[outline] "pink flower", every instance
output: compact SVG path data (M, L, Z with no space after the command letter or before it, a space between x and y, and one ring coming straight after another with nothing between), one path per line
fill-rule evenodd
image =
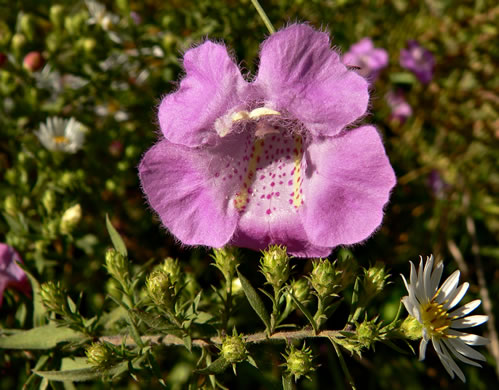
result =
M430 51L423 47L415 40L408 41L406 49L401 50L400 55L400 65L405 68L413 72L420 81L425 84L429 83L433 77L433 70L435 63L434 57Z
M41 69L43 66L45 62L43 57L41 53L37 51L33 51L29 53L24 57L23 61L23 65L25 69L31 72L34 72Z
M369 98L367 81L343 65L338 54L331 49L328 35L303 24L295 24L273 34L261 46L259 72L252 82L246 81L223 45L208 41L186 52L183 61L186 74L177 91L163 97L158 114L162 137L145 155L138 169L143 189L149 202L170 232L186 245L203 245L221 247L227 244L260 250L271 244L283 244L296 256L327 256L335 246L360 242L370 236L382 221L384 206L395 183L395 177L376 128L367 125L351 130L345 129L366 113Z
M407 102L404 96L403 92L399 91L393 92L395 91L389 91L386 96L386 100L391 109L391 113L390 118L391 120L395 120L401 123L405 122L408 117L412 116L412 108Z
M344 54L342 60L345 65L359 67L357 71L360 75L364 76L372 84L377 78L380 71L388 65L388 55L387 51L381 48L375 48L371 39L367 37L361 40L357 43L351 46L348 52Z
M17 263L23 263L17 252L13 248L6 244L0 242L0 306L2 305L4 289L11 287L27 294L32 290L29 282L25 273Z

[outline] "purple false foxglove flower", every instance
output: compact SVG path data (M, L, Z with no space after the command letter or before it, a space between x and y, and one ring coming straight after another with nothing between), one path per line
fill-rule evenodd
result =
M388 104L391 109L390 119L403 123L412 115L412 109L405 99L404 94L400 91L389 91L386 96L386 100Z
M431 52L423 47L415 40L408 41L406 49L402 49L400 53L400 65L404 68L413 72L420 81L425 84L429 83L433 77L433 70L435 63L434 57Z
M6 244L0 242L0 306L2 305L4 289L11 287L27 294L31 291L31 286L25 273L17 263L18 262L23 263L17 252L13 248Z
M369 98L367 81L343 65L338 54L331 49L328 35L305 24L295 24L273 34L261 45L259 72L251 83L243 78L238 67L222 44L208 41L186 52L182 61L186 74L177 91L165 96L160 105L158 115L162 137L145 155L139 167L141 184L149 202L170 232L186 245L204 245L218 248L227 244L261 250L272 244L285 245L293 256L326 257L334 246L360 242L370 236L381 223L384 208L396 179L377 130L369 124L347 132L344 128L365 114Z
M388 65L388 54L386 50L379 48L375 48L371 39L366 37L350 47L349 51L342 56L342 60L345 65L350 66L359 67L357 73L366 78L370 83L374 83L378 76L380 71Z

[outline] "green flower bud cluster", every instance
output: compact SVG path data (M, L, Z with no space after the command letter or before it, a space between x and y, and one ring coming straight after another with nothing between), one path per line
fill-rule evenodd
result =
M290 290L298 301L302 303L306 302L308 299L310 295L310 285L308 280L304 278L296 280L294 280L291 284Z
M341 275L336 269L334 265L328 260L318 259L313 262L313 269L309 277L310 282L313 288L317 294L320 298L325 298L331 296L337 289L341 280Z
M123 284L128 276L129 269L128 268L128 262L126 257L113 248L107 250L105 260L107 272L115 279L119 281Z
M43 304L47 309L55 313L60 314L64 314L64 308L66 304L66 294L65 290L61 287L60 282L55 283L51 281L44 283L40 286L40 297Z
M110 368L118 363L120 359L116 355L115 351L113 347L107 343L103 342L95 342L86 348L85 353L87 357L87 362L91 365L100 370L105 370Z
M248 356L245 343L240 335L236 334L232 336L226 336L222 343L221 352L221 356L228 362L232 364L240 362L245 360Z
M376 323L376 319L370 321L366 320L363 322L357 325L356 330L356 338L360 348L370 348L378 338L379 331L380 325Z
M286 250L286 247L278 245L274 245L263 251L260 266L261 271L264 275L268 283L277 289L280 289L288 279L290 274L290 270L289 257Z
M236 267L238 263L239 254L239 250L234 247L226 247L219 249L214 249L212 257L215 261L214 266L218 268L222 273L226 281L231 281L235 273Z
M386 281L390 275L386 271L385 266L378 264L364 271L363 284L363 296L361 300L365 303L369 302L372 298L381 292L384 288L386 284Z
M283 356L286 360L285 367L286 365L286 372L290 375L294 376L296 382L302 376L308 377L311 372L315 370L313 363L313 358L311 349L304 344L302 349L298 349L292 345L289 348Z
M172 285L174 288L176 294L183 285L183 282L185 278L179 263L178 259L174 259L170 257L164 259L163 263L156 268L162 271L168 275Z
M173 300L175 296L175 288L170 277L168 273L161 269L154 269L148 276L146 280L146 286L147 292L149 296L154 303L159 306L164 306L167 308L171 308L173 305Z

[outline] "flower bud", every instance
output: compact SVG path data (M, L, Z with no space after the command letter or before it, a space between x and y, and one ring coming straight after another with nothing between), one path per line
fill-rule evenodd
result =
M324 298L330 296L335 291L338 286L338 274L333 264L328 260L319 259L313 262L313 269L310 275L310 281L314 290L315 290L319 297Z
M108 343L102 342L94 342L86 349L85 353L87 357L87 362L98 369L104 370L109 368L115 365L118 361L113 349Z
M223 274L226 281L232 280L235 272L236 267L238 263L239 252L237 248L233 247L226 247L219 249L214 249L214 253L212 257L215 261L215 265Z
M289 259L285 246L274 245L261 252L263 256L261 259L260 265L261 271L269 284L276 288L280 288L288 280L290 272Z
M409 339L413 340L417 340L421 338L423 334L423 327L421 323L413 316L409 315L401 324L399 329L402 334Z
M65 305L65 292L62 288L59 282L55 283L51 281L41 284L39 293L43 304L48 310L58 313L62 313L62 309Z
M160 269L154 269L148 276L146 280L146 288L149 296L154 303L159 306L165 306L170 309L172 306L174 295L174 286L173 286L169 276L166 272Z
M378 264L365 270L363 282L363 289L365 296L365 301L370 301L373 297L381 292L385 286L386 280L389 276L386 271L385 266Z
M4 200L4 208L7 214L13 216L17 213L18 209L17 202L15 195L9 194L11 195L6 196Z
M26 70L30 72L34 72L39 70L43 67L44 63L44 59L41 53L37 51L30 51L24 58L23 62L23 66Z
M369 348L376 341L378 334L378 325L373 321L369 321L367 320L357 325L356 334L358 342L362 348Z
M126 258L120 253L113 248L107 250L105 260L106 264L106 268L109 274L114 278L119 281L124 281L128 274L128 263Z
M315 370L312 362L313 358L312 356L312 352L310 348L306 348L304 343L302 350L295 348L292 344L287 352L287 355L284 355L286 361L285 365L286 365L288 374L295 376L295 381L302 376L307 376L311 372Z
M221 352L221 356L228 362L232 364L243 361L247 358L247 352L245 344L241 336L237 335L230 336L226 336L222 343Z
M310 288L309 283L307 279L302 278L294 281L291 284L291 291L297 300L302 303L306 301L309 297L310 292Z
M42 203L48 214L50 215L54 209L56 204L56 196L53 190L46 190L42 197Z
M181 287L183 275L181 268L177 259L169 257L164 259L164 262L156 268L161 270L167 274L171 282L171 284L177 288Z
M69 208L65 211L61 219L60 225L60 229L61 233L66 234L70 234L81 220L82 214L81 205L77 204Z

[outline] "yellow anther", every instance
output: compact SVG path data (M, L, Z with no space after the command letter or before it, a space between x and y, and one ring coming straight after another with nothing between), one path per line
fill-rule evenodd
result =
M69 141L67 137L63 136L55 136L54 138L53 136L53 141L57 144L68 143Z

